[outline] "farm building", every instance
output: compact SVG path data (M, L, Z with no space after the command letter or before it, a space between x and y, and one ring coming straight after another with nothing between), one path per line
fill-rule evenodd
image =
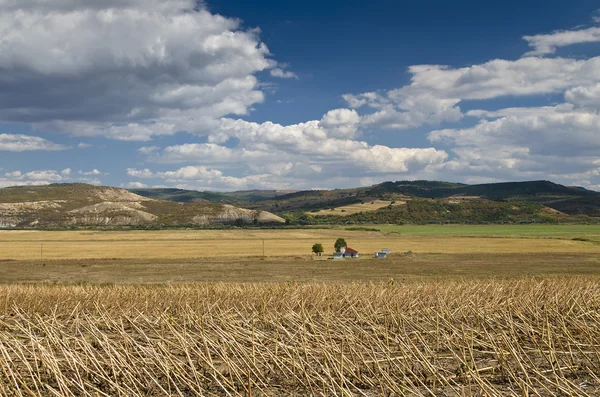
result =
M360 257L358 251L348 247L342 247L340 251L333 254L333 258L335 259L352 258L356 258Z
M387 254L388 254L392 252L390 249L384 248L379 252L375 252L374 255L374 257L378 259L382 259L387 258Z

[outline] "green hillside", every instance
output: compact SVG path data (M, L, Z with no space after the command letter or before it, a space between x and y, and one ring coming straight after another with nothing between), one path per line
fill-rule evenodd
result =
M561 213L538 203L525 201L519 202L502 202L487 200L465 200L457 201L445 199L430 199L416 198L408 201L403 205L391 205L372 211L365 211L345 216L333 215L316 215L305 212L293 212L281 214L293 224L428 224L432 223L465 224L510 223L557 223L564 222L577 223L581 222L586 223L591 221L586 217L576 217Z
M162 200L166 200L176 202L188 202L209 201L214 203L235 205L256 202L273 199L280 196L294 192L286 191L264 190L256 190L232 192L228 192L224 193L207 191L198 191L170 188L146 188L144 189L130 189L131 192L145 197Z
M214 192L206 192L169 188L156 188L152 189L131 189L130 191L141 196L159 200L165 200L182 203L185 202L198 202L207 201L215 203L219 203L234 204L235 199L225 194Z
M299 191L289 193L270 191L255 191L223 193L189 191L176 189L153 189L133 190L139 195L177 201L189 201L206 200L216 203L230 203L247 208L272 212L284 217L288 223L301 225L312 224L422 223L554 223L559 222L594 223L600 215L600 193L577 187L569 187L547 181L513 182L470 185L438 181L398 181L382 183L374 186L349 189ZM375 200L385 200L396 205L344 216L334 215L346 206L362 203L369 203ZM338 209L328 215L330 209Z

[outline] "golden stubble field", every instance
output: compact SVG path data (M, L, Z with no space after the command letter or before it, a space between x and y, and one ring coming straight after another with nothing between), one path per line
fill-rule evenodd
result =
M329 229L131 231L70 231L62 232L0 231L0 283L32 282L153 283L211 282L332 282L404 280L416 279L469 278L600 274L600 231L598 227L563 226L537 227L428 226L424 227L403 227L401 233ZM361 253L361 259L337 261L311 256L311 246L317 242L324 244L327 254L332 252L334 240L343 236L349 245ZM372 254L385 247L394 251L386 260L374 260Z
M0 285L0 396L454 396L596 396L600 394L600 284L597 277L563 277L550 279L485 280L396 283L299 283L245 284L226 283L165 286L116 286Z
M99 232L95 231L50 232L0 231L0 395L5 396L517 396L600 396L600 234L597 227L443 227L401 228L389 225L388 232L329 229ZM331 251L336 237L344 237L350 246L363 253L362 259L337 261L310 256L311 245L318 241ZM385 260L370 259L371 253L384 247L395 251Z
M310 255L313 243L323 243L327 254L333 252L333 245L337 237L345 238L349 246L368 256L386 247L397 253L411 251L416 253L459 254L517 254L552 253L600 254L600 245L568 238L535 238L503 236L494 236L420 235L327 229L307 229L303 230L231 230L133 231L67 231L63 232L27 231L0 231L0 260L17 260L36 261L42 254L44 260L113 259L172 259L228 257L237 258L262 256L264 243L264 255L268 257L286 257Z

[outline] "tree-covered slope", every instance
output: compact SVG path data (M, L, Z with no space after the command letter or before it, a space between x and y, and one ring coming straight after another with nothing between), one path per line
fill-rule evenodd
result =
M257 210L263 210L281 214L286 213L311 212L378 200L387 200L392 201L418 199L432 199L441 200L454 198L498 202L527 202L540 204L570 215L581 215L598 216L600 212L600 193L577 187L569 187L547 181L513 182L470 185L437 181L398 181L383 183L368 187L349 189L299 191L290 193L274 191L255 191L225 193L201 192L173 189L154 189L134 190L133 192L144 196L179 201L206 200L217 203L229 203ZM432 212L431 219L436 218Z

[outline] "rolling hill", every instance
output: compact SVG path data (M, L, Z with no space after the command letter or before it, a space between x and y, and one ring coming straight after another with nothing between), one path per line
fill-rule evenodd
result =
M470 185L432 181L397 181L366 187L325 191L262 191L258 190L222 193L193 191L177 189L150 189L128 190L79 184L58 184L45 186L0 188L0 228L125 227L180 227L228 224L336 224L399 223L494 223L599 222L600 218L600 193L576 187L569 187L546 181L522 182Z
M126 190L110 187L100 187L82 184L56 184L45 186L12 187L0 189L0 228L83 227L108 226L119 227L127 226L158 227L198 226L216 224L248 224L283 223L283 219L268 212L254 209L245 209L226 204L217 204L209 201L187 202L178 202L162 200L141 196Z
M198 191L170 188L145 188L143 189L131 189L130 191L141 196L158 199L179 202L186 202L207 201L215 203L230 204L234 205L240 203L259 202L265 200L272 199L295 192L296 191L258 190L240 191L223 193L207 191Z
M378 184L373 186L348 189L296 191L297 192L256 191L222 193L190 191L175 189L154 189L132 190L137 194L148 197L156 197L176 201L206 200L217 203L228 203L256 210L268 211L281 215L291 223L313 224L318 223L375 223L398 222L423 223L432 222L471 223L504 222L580 222L595 221L594 217L600 217L600 193L579 187L569 187L547 181L515 182L470 185L437 181L397 181Z

